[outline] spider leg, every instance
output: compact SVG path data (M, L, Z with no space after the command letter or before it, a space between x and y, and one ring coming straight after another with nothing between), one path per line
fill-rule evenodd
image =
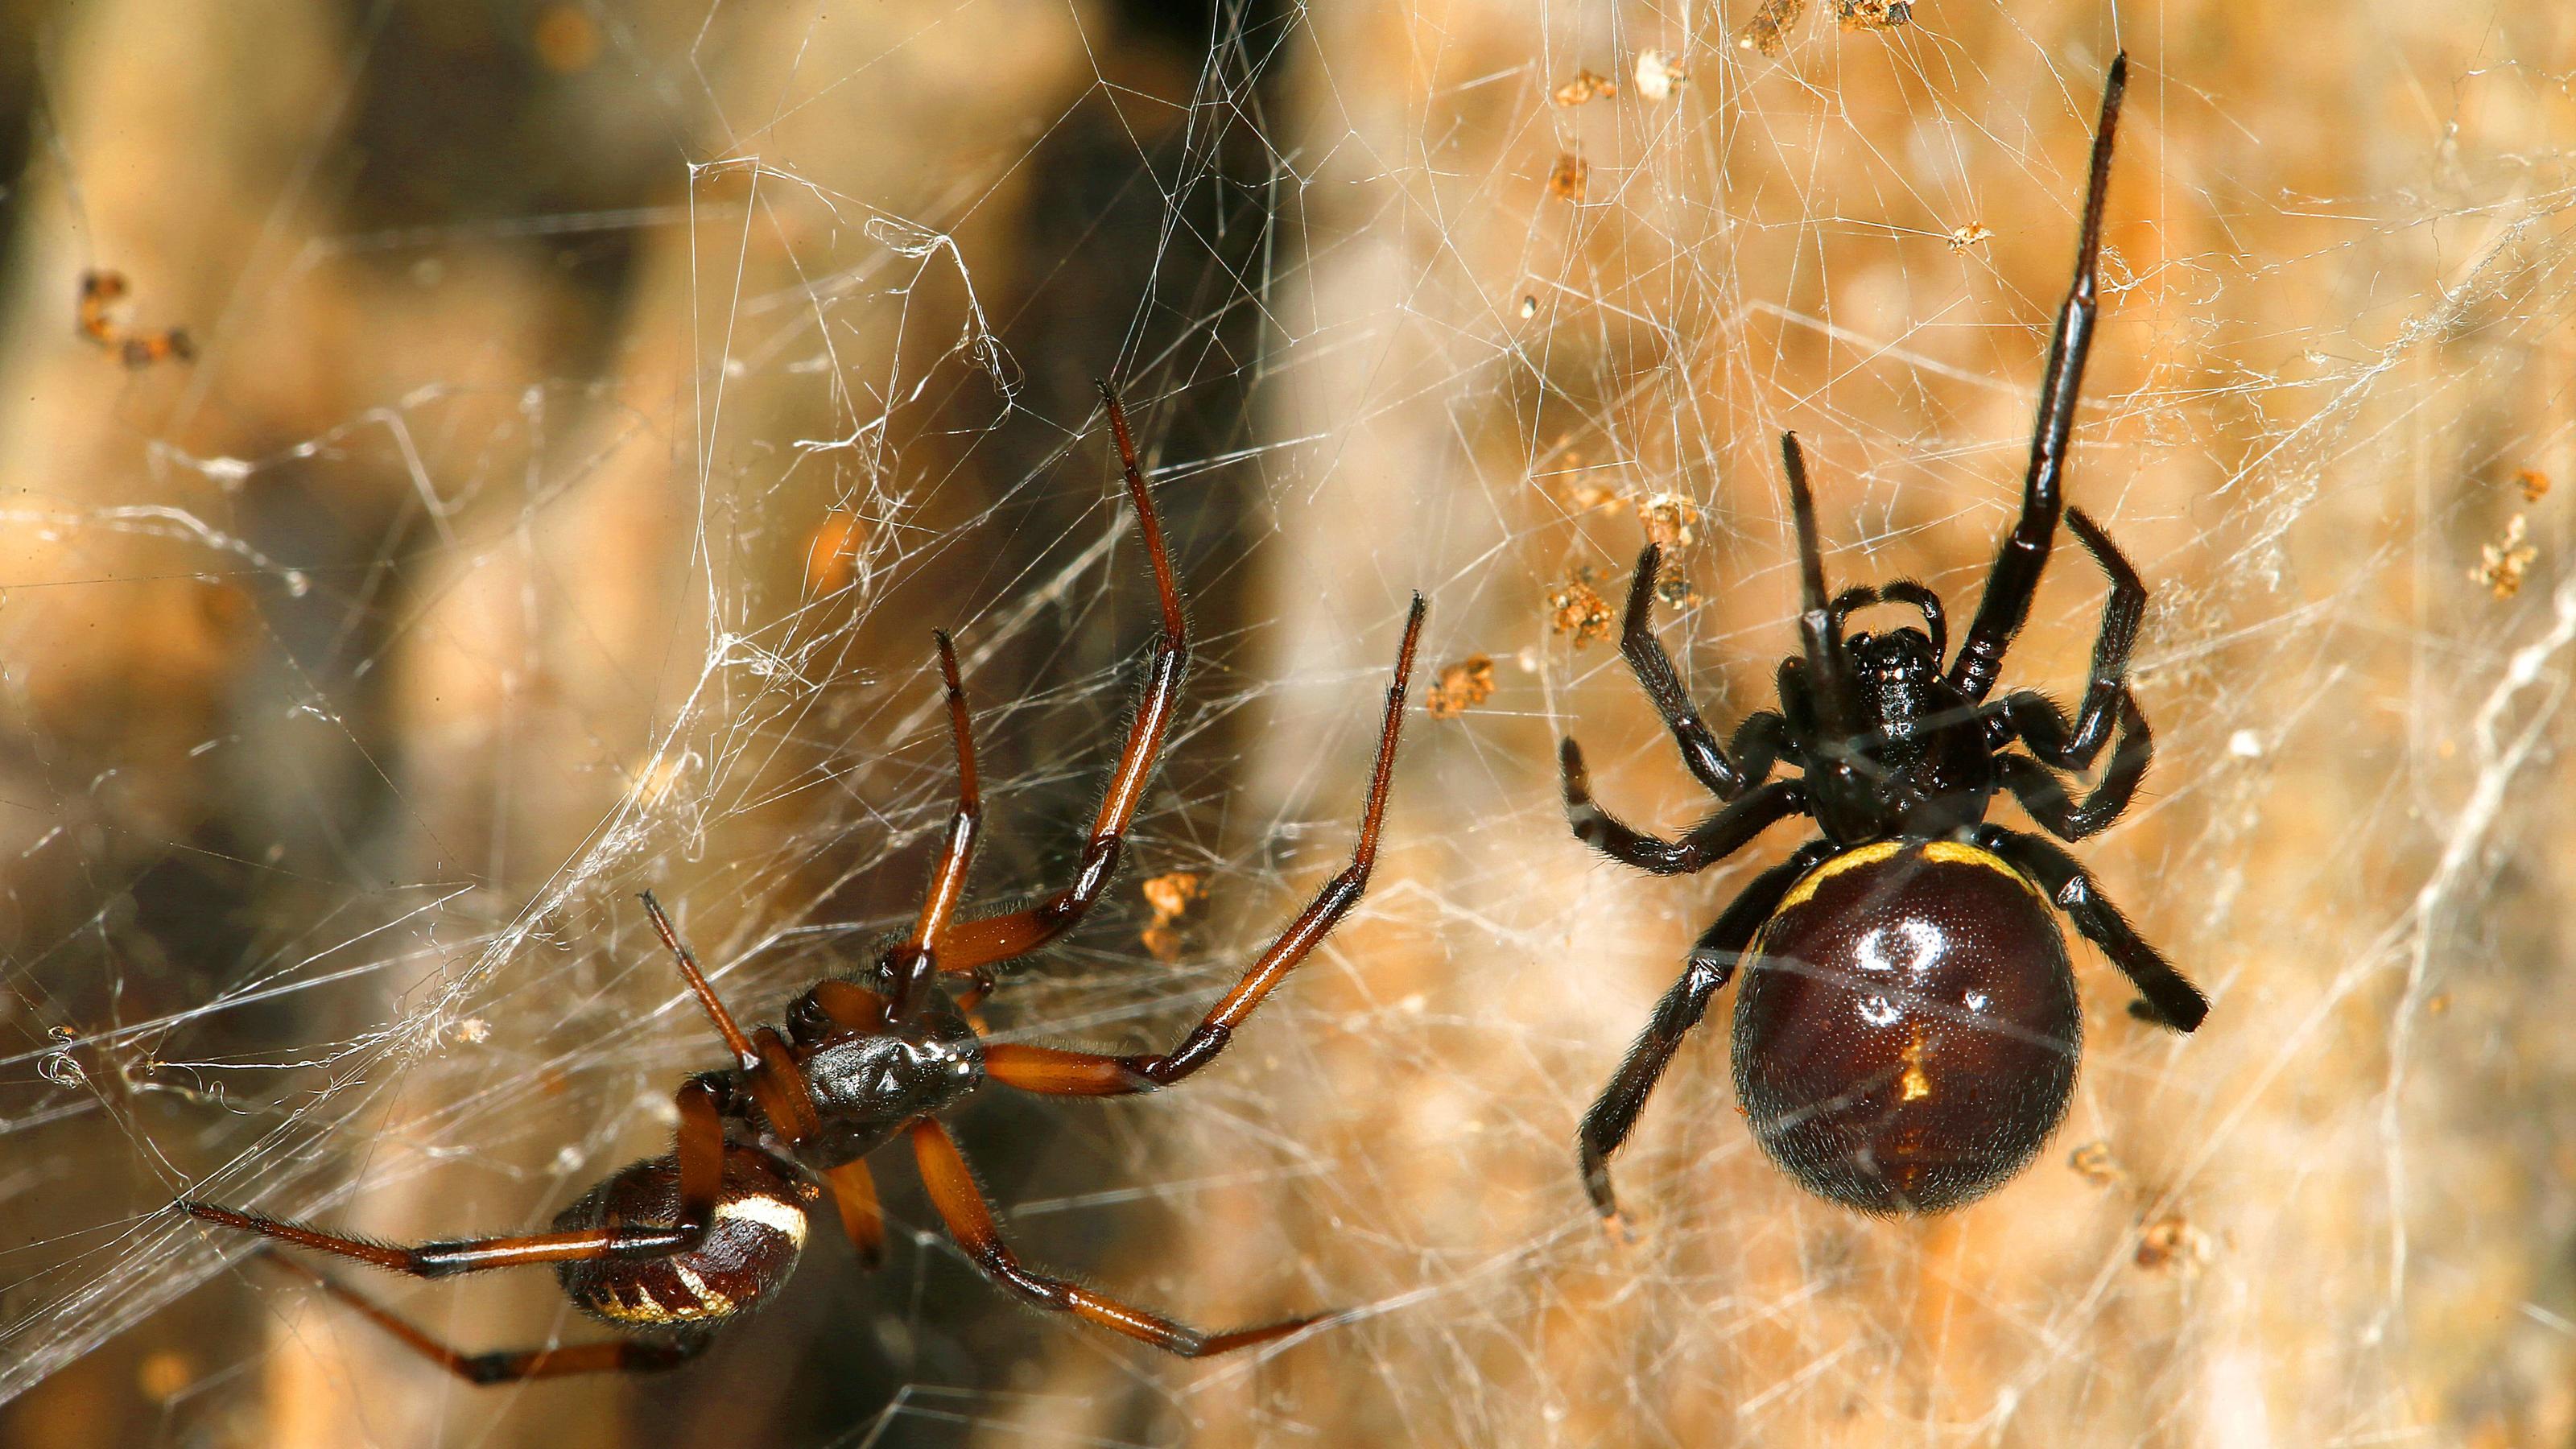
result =
M1099 899L1118 866L1125 834L1140 804L1177 705L1191 647L1175 576L1120 399L1105 381L1099 385L1159 595L1163 627L1148 660L1145 685L1121 755L1070 885L1028 909L949 925L935 940L941 970L979 974L991 965L1036 950L1074 926Z
M820 1130L820 1124L803 1078L784 1039L772 1028L764 1027L746 1038L716 995L692 954L649 890L640 896L657 930L672 953L688 985L737 1056L744 1083L774 1129L790 1142L801 1142ZM703 1078L690 1084L702 1091L714 1091ZM846 987L861 996L881 1001L859 987ZM685 1148L680 1156L685 1169L689 1160ZM683 1114L683 1132L688 1129L688 1118Z
M1770 825L1806 810L1807 797L1801 782L1782 780L1766 783L1728 803L1674 842L1635 829L1603 810L1592 798L1586 765L1578 745L1570 738L1560 741L1560 766L1564 798L1572 831L1579 840L1625 865L1656 875L1688 874L1703 869L1735 851Z
M943 674L959 775L957 797L941 854L912 936L893 952L895 976L891 1019L909 1019L923 1008L937 973L935 946L947 929L963 896L981 819L980 794L971 729L953 645L945 631L933 631Z
M1781 437L1783 463L1798 544L1801 574L1801 608L1799 624L1809 705L1824 739L1831 741L1849 740L1860 731L1860 711L1843 655L1839 615L1826 595L1817 520L1801 447L1792 431Z
M1869 585L1857 585L1846 588L1834 596L1829 606L1832 630L1837 639L1842 637L1844 627L1850 615L1863 608L1874 606L1882 601L1881 591L1877 587Z
M2034 820L2061 839L2076 842L2101 831L2125 811L2152 761L2152 736L2130 693L2124 688L2117 692L2119 738L2097 786L2080 804L2070 799L2065 784L2040 761L2014 753L1995 756L2000 779Z
M827 979L814 984L809 993L832 1026L844 1031L874 1031L883 1029L889 1020L890 1001L884 995L846 980Z
M1701 1023L1709 1001L1732 979L1740 955L1797 880L1836 849L1829 841L1810 844L1751 881L1690 949L1684 974L1664 995L1644 1029L1583 1120L1578 1136L1578 1158L1585 1187L1597 1212L1606 1219L1617 1212L1606 1160L1626 1142L1648 1097L1669 1066L1685 1036Z
M1676 669L1651 627L1660 552L1659 546L1649 543L1639 556L1626 606L1621 641L1622 656L1672 734L1686 767L1705 788L1722 800L1732 800L1768 777L1781 748L1778 716L1757 714L1743 721L1733 736L1733 758L1721 747L1678 679Z
M1410 614L1386 702L1379 743L1351 865L1331 879L1196 1027L1167 1054L1115 1056L1015 1044L995 1044L985 1048L986 1073L1005 1084L1048 1095L1121 1095L1169 1085L1195 1072L1223 1050L1235 1029L1361 899L1374 864L1399 736L1405 698L1426 606L1417 595Z
M1983 700L1998 678L2006 650L2027 618L2062 510L2061 484L2071 441L2075 410L2097 315L2097 262L2110 167L2126 82L2126 60L2124 52L2109 67L2091 158L2089 184L2072 285L2057 318L2036 417L2020 516L2000 547L1967 637L1948 678L1971 702Z
M1977 827L1974 842L2026 873L2045 890L2085 937L2093 941L2135 985L2144 999L2131 1007L2133 1014L2181 1032L2195 1031L2207 1014L2207 998L2133 928L2074 857L2047 840L1989 824Z
M1880 592L1884 603L1914 606L1924 617L1933 655L1937 659L1947 656L1947 642L1945 609L1937 594L1924 584L1913 580L1899 580L1883 586Z
M2067 521L2109 580L2110 587L2097 636L2084 702L2072 727L2054 703L2033 692L2019 690L2007 696L1989 719L1989 738L1998 750L2018 737L2044 762L2065 769L2086 769L2113 734L2115 722L2138 712L2126 686L2129 658L2138 634L2148 593L2137 573L2104 532L2080 509L2069 509Z
M545 1348L468 1354L458 1351L358 1291L321 1272L281 1254L262 1253L265 1258L367 1318L416 1353L470 1383L485 1385L599 1372L656 1372L674 1368L701 1354L710 1339L708 1334L688 1334L660 1342L623 1339Z
M675 1094L680 1116L675 1145L680 1177L678 1221L670 1227L616 1225L573 1231L432 1242L408 1247L381 1243L193 1200L183 1200L176 1205L198 1219L420 1278L437 1278L518 1266L576 1261L657 1259L690 1250L703 1241L712 1220L722 1183L724 1143L714 1092L706 1083L692 1079Z
M1071 1313L1088 1322L1182 1357L1203 1357L1280 1338L1318 1320L1312 1316L1214 1335L1130 1306L1075 1284L1026 1269L1001 1239L996 1222L953 1138L934 1119L917 1119L909 1129L918 1166L934 1206L954 1239L990 1279L1034 1306L1050 1311Z
M649 889L638 896L657 930L673 957L687 985L745 1072L756 1070L761 1063L758 1051L730 1014L703 973L693 952L683 941Z
M1777 671L1775 688L1781 707L1781 757L1805 769L1816 735L1816 718L1812 691L1808 685L1804 661L1792 655L1782 661Z
M882 1264L885 1234L882 1207L870 1172L863 1157L822 1173L829 1185L845 1231L858 1253L863 1271L873 1271Z

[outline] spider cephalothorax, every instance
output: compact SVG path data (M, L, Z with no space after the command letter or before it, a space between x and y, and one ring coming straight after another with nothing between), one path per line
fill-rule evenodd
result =
M1045 1096L1106 1096L1151 1091L1181 1080L1216 1058L1254 1009L1360 899L1373 867L1424 604L1415 597L1400 645L1353 857L1170 1053L1110 1055L983 1039L968 1014L993 986L992 967L1041 947L1075 926L1104 893L1174 714L1190 647L1176 579L1119 398L1104 385L1103 398L1157 589L1163 628L1147 664L1147 684L1071 884L1027 909L968 921L957 918L982 817L972 738L955 654L945 634L936 636L958 764L958 799L916 926L859 976L817 982L787 1009L784 1029L741 1030L650 893L643 902L686 982L736 1062L688 1079L675 1095L680 1123L673 1152L620 1168L567 1208L548 1233L392 1246L198 1201L179 1205L199 1219L421 1278L551 1263L575 1305L627 1332L617 1340L504 1353L462 1354L330 1277L279 1259L449 1370L477 1383L672 1366L702 1350L712 1332L784 1281L802 1252L810 1210L828 1192L864 1263L875 1264L885 1233L866 1155L905 1137L933 1204L953 1238L996 1284L1038 1308L1065 1313L1177 1355L1200 1356L1273 1340L1315 1321L1312 1316L1212 1335L1024 1266L1009 1249L941 1115L989 1081Z
M1728 857L1777 821L1806 815L1824 836L1753 879L1710 927L1580 1130L1579 1159L1588 1192L1604 1216L1616 1209L1606 1167L1680 1043L1741 964L1748 978L1737 999L1733 1058L1738 1097L1766 1153L1809 1189L1866 1212L1937 1212L1974 1200L2024 1167L2065 1114L2080 1048L2080 1019L2059 911L2141 990L2138 1015L2184 1033L2196 1028L2208 1009L2203 995L2136 934L2073 858L2050 841L1984 822L1994 795L2008 790L2048 832L2071 842L2099 832L2124 810L2151 762L2151 735L2125 680L2146 589L2105 533L2079 510L2064 510L2059 487L2095 316L2100 223L2127 63L2111 66L2097 130L2074 283L2056 324L2019 517L2001 547L1967 637L1951 658L1942 601L1912 580L1827 595L1812 495L1795 435L1781 440L1801 567L1800 650L1777 669L1779 708L1746 718L1724 747L1700 717L1650 626L1659 550L1641 554L1626 612L1621 651L1671 731L1689 770L1725 805L1676 841L1637 832L1593 803L1581 754L1570 738L1560 751L1565 798L1576 837L1623 863L1660 875L1697 871ZM2035 692L1989 698L2008 646L2024 622L2062 516L2111 583L2086 694L2074 721ZM1850 614L1883 603L1919 610L1925 627L1845 634ZM2107 744L2111 755L2095 788L2079 802L2058 773L2089 770Z

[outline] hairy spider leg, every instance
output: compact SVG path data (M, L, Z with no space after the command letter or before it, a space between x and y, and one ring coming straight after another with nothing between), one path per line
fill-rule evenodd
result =
M1934 658L1947 657L1947 639L1945 611L1941 599L1927 586L1915 580L1900 580L1880 586L1879 597L1884 603L1914 607L1923 615Z
M329 1232L312 1226L186 1199L177 1206L199 1220L259 1234L281 1243L326 1252L383 1269L421 1278L437 1278L520 1266L578 1261L658 1259L687 1251L703 1242L712 1222L723 1178L725 1145L714 1090L694 1078L674 1094L680 1120L675 1135L675 1153L679 1166L679 1209L673 1226L615 1225L573 1231L436 1241L412 1246L391 1245Z
M674 1368L698 1356L712 1339L708 1333L683 1334L665 1341L610 1339L575 1345L469 1354L457 1350L382 1306L375 1299L283 1254L263 1249L260 1256L359 1313L416 1353L470 1383L479 1386L601 1372L657 1372Z
M2110 586L2095 643L2086 691L2073 726L2053 702L2032 691L2013 691L1992 709L1987 728L1991 744L1999 749L2019 738L2045 763L2061 769L2088 769L2124 711L2135 712L2126 681L2129 658L2140 628L2148 592L2139 575L2099 526L2080 509L2068 510L2068 524L2105 574Z
M911 1020L927 1005L937 971L936 944L948 928L962 898L981 821L980 789L970 724L953 643L944 631L933 631L943 675L959 774L957 796L939 861L912 934L894 953L895 990L891 1010L895 1020Z
M735 1054L752 1093L775 1130L792 1144L820 1131L819 1120L790 1051L774 1029L763 1028L746 1038L702 971L698 961L649 889L638 896L693 994Z
M832 1193L845 1233L857 1251L862 1270L871 1272L882 1266L884 1258L885 1229L881 1202L871 1173L863 1157L821 1172Z
M2202 992L2172 966L2153 945L2142 939L2081 864L2052 841L1993 825L1981 825L1974 832L1975 842L2028 875L2138 989L2144 999L2131 1007L2134 1015L2186 1034L2196 1029L2207 1015L2208 1003Z
M1997 778L2033 819L2061 840L2081 841L2107 828L2126 810L2152 759L2151 734L2134 701L2124 693L2119 698L2120 741L2096 787L2079 802L2071 798L2065 782L2033 757L2003 753L1996 756Z
M1809 796L1802 781L1773 780L1727 803L1674 841L1635 829L1601 807L1592 797L1586 764L1576 743L1569 737L1560 742L1560 770L1564 801L1573 833L1579 840L1622 864L1656 875L1692 874L1722 860L1779 821L1808 812Z
M1666 724L1694 778L1728 805L1676 843L1643 833L1618 820L1593 800L1581 747L1569 736L1560 739L1560 784L1576 836L1621 861L1658 874L1686 873L1723 857L1771 823L1801 810L1803 796L1769 777L1779 761L1805 767L1808 727L1792 718L1807 707L1802 672L1783 664L1779 689L1783 711L1758 711L1740 722L1728 747L1721 748L1680 682L1671 660L1652 630L1652 609L1661 549L1650 542L1639 557L1623 621L1621 652L1631 671Z
M1068 1281L1040 1274L1023 1266L1002 1239L992 1213L953 1138L936 1121L922 1117L909 1127L917 1164L935 1208L953 1238L987 1277L1039 1309L1066 1313L1178 1356L1202 1357L1277 1339L1319 1321L1315 1315L1213 1335L1125 1304Z
M1362 898L1377 855L1379 835L1390 790L1406 697L1427 605L1418 594L1413 600L1388 693L1357 842L1349 866L1329 880L1236 984L1170 1052L1158 1055L1110 1055L1019 1044L986 1045L985 1070L992 1079L1023 1090L1048 1095L1085 1096L1121 1095L1158 1089L1190 1075L1220 1054L1234 1031Z
M1812 705L1818 726L1828 743L1849 740L1861 732L1861 713L1842 648L1841 615L1826 595L1818 525L1802 449L1794 432L1783 432L1781 439L1782 457L1799 552L1801 603L1799 630ZM1809 761L1809 773L1822 769L1838 774L1850 771L1848 760L1820 758Z
M638 895L659 936L670 951L688 987L745 1072L758 1070L762 1059L751 1040L732 1017L703 972L692 950L686 945L649 889Z
M1950 670L1949 681L1972 702L1982 701L1998 679L2006 651L2026 620L2060 520L2063 482L2077 402L2097 318L2097 264L2112 155L2126 86L2127 62L2124 51L2110 65L2091 155L2090 176L2073 282L2057 317L2040 396L2020 515L2001 545L1969 631Z
M1816 841L1798 850L1785 862L1759 874L1736 897L1690 949L1683 974L1659 1001L1648 1023L1583 1120L1578 1136L1579 1162L1586 1189L1597 1212L1606 1220L1617 1213L1607 1161L1627 1140L1651 1092L1663 1076L1686 1036L1702 1023L1708 1004L1734 975L1740 955L1798 879L1839 849L1829 841Z
M1146 681L1122 751L1070 885L1031 908L951 925L935 942L943 971L981 974L994 964L1035 951L1073 927L1101 897L1118 865L1125 835L1141 802L1175 712L1191 649L1176 578L1120 397L1111 383L1098 383L1158 591L1163 626L1146 666Z
M1626 605L1620 646L1623 659L1667 726L1693 776L1720 800L1731 800L1768 779L1776 761L1790 754L1783 717L1775 711L1756 712L1739 724L1728 747L1721 747L1682 685L1673 664L1653 630L1652 614L1660 559L1660 547L1650 542L1639 555Z
M2071 728L2055 704L2032 691L2008 694L1988 726L1998 748L2017 737L2036 755L1998 754L1998 778L2038 823L2062 840L2077 841L2104 830L2124 812L2153 760L2153 736L2126 680L2128 661L2142 618L2147 592L2139 576L2103 531L2079 509L2069 509L2068 523L2110 581L2085 696L2076 721ZM2080 803L2073 800L2054 770L2079 771L2089 767L2105 743L2116 738L2111 757L2095 789Z
M1864 608L1874 606L1882 602L1880 589L1874 585L1855 585L1846 588L1834 596L1829 606L1832 634L1838 640L1844 637L1844 631L1850 615Z

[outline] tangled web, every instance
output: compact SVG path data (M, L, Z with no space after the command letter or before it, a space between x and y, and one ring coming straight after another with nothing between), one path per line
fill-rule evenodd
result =
M2576 1142L2559 819L2576 591L2565 518L2576 468L2576 17L2365 2L2332 15L1961 0L1803 7L1221 6L1212 16L973 3L924 16L632 1L452 18L305 7L156 29L111 8L62 20L21 186L0 652L10 733L0 1397L32 1439L181 1444L2532 1443L2576 1434ZM1631 1219L1605 1234L1574 1178L1571 1130L1700 929L1791 831L1700 877L1651 882L1585 856L1561 820L1553 742L1578 734L1612 808L1667 828L1700 806L1606 636L1639 545L1667 545L1661 634L1720 726L1766 704L1794 593L1772 440L1794 426L1814 457L1834 582L1918 577L1967 610L2015 498L2103 66L2123 46L2136 70L2105 236L2104 313L2069 482L2154 590L2135 678L2158 748L2140 804L2083 859L2216 1006L2188 1040L2128 1020L2124 983L2079 947L2089 1046L2069 1125L2022 1181L1948 1219L1869 1222L1802 1196L1751 1150L1710 1021L1619 1162ZM912 910L953 788L928 631L960 638L992 821L970 914L1061 885L1122 736L1154 605L1088 380L1123 379L1192 600L1198 660L1113 896L1068 943L1015 966L987 1011L999 1038L1155 1050L1176 1039L1348 852L1384 673L1411 590L1433 609L1381 867L1366 903L1199 1078L1129 1104L982 1097L954 1123L1023 1256L1209 1327L1332 1308L1326 1326L1260 1353L1188 1365L1019 1309L978 1279L896 1162L882 1166L896 1252L873 1278L823 1240L779 1301L676 1375L474 1390L167 1208L184 1191L401 1240L541 1225L599 1175L668 1141L673 1086L722 1057L632 898L656 890L746 1021L856 963ZM371 1290L469 1351L597 1336L527 1273ZM2005 680L2065 695L2082 675L2101 585L2062 554ZM120 311L62 327L80 273L108 267Z

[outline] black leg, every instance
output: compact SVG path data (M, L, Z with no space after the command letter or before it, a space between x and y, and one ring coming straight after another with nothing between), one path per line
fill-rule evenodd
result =
M1927 586L1915 580L1900 580L1883 586L1880 592L1883 600L1889 604L1910 605L1918 609L1924 617L1935 659L1947 656L1946 615L1941 599Z
M1950 672L1950 682L1972 701L1982 701L1996 682L2007 648L2025 622L2063 509L2061 487L2079 393L2097 314L2096 271L2109 172L2126 80L2124 53L2113 60L2107 79L2091 159L2091 171L2073 283L2058 315L2042 387L2019 519L2001 546L1970 629Z
M1807 767L1816 737L1817 724L1812 692L1808 687L1804 662L1794 655L1782 660L1777 672L1775 688L1781 707L1783 741L1781 757L1803 768Z
M1580 840L1623 864L1656 875L1688 874L1708 867L1747 843L1773 823L1805 811L1807 797L1799 781L1771 781L1729 803L1674 842L1636 830L1607 813L1592 800L1586 767L1578 745L1569 738L1560 743L1560 763L1565 802L1574 835Z
M1794 433L1783 433L1781 447L1800 560L1801 611L1799 621L1807 693L1821 737L1817 743L1827 748L1856 736L1860 728L1860 712L1842 652L1838 616L1825 590L1819 533L1802 451ZM1843 766L1820 755L1808 768L1811 775L1819 765L1838 772Z
M1621 653L1672 734L1687 768L1705 788L1722 800L1732 800L1767 779L1779 752L1778 717L1758 714L1746 720L1735 732L1733 758L1721 747L1679 681L1674 665L1652 630L1652 610L1660 557L1660 548L1650 543L1639 556L1624 616Z
M2070 799L2064 783L2039 761L2016 753L1995 756L2001 781L2035 820L2062 840L2077 841L2098 833L2123 814L2152 760L2152 736L2130 693L2122 688L2116 695L2119 741L2097 786L2080 804Z
M1683 975L1659 1002L1650 1021L1583 1120L1578 1136L1578 1158L1585 1187L1597 1212L1607 1219L1617 1212L1606 1161L1627 1140L1645 1103L1687 1035L1701 1023L1709 1002L1730 980L1741 952L1771 915L1796 880L1836 849L1828 842L1815 842L1801 849L1786 862L1758 875L1735 899L1690 950Z
M2144 999L2130 1008L2135 1015L2182 1032L2194 1031L2206 1016L2208 1004L2204 995L2139 935L2075 859L2050 841L1986 824L1976 829L1975 842L2026 873L2046 891L2086 938L2091 939L2136 986Z
M1840 638L1850 615L1863 608L1875 606L1882 601L1881 591L1874 585L1857 585L1846 588L1834 597L1829 607L1832 630L1836 638Z
M2088 769L2123 714L2137 714L2135 702L2127 698L2126 673L2148 595L2138 574L2098 525L2079 509L2070 509L2067 522L2107 577L2110 587L2097 636L2085 697L2072 727L2054 703L2033 692L2020 691L2007 696L1989 719L1988 732L1991 746L1999 750L2019 738L2043 761L2063 769Z

